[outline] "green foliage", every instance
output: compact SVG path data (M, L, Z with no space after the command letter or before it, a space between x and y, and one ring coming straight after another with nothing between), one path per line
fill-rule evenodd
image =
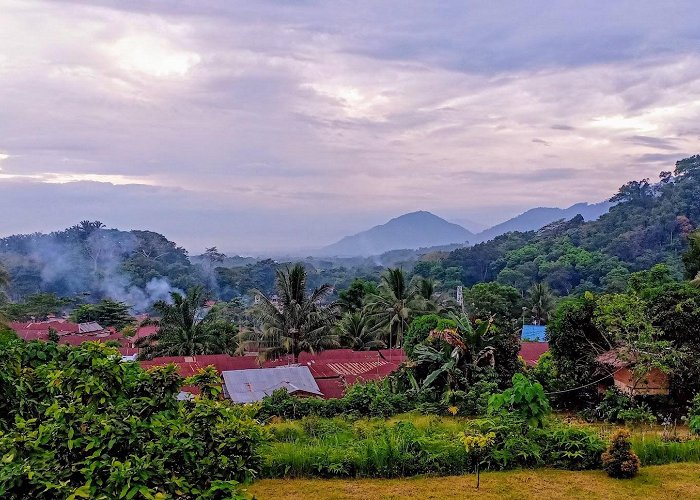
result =
M642 424L652 424L656 422L656 418L651 411L650 407L646 403L638 401L614 388L606 391L603 399L595 410L596 415L601 419L613 423Z
M442 330L448 328L454 328L457 326L455 321L443 317L437 314L427 314L415 318L410 324L404 338L404 350L409 358L414 358L414 350L416 345L423 342L427 339L430 332L434 330Z
M345 312L356 312L363 308L365 303L365 299L369 296L378 294L379 291L376 283L372 281L368 281L360 278L355 278L348 288L339 292L338 296L341 307Z
M542 427L544 424L544 420L551 410L550 406L541 384L532 382L521 374L514 374L512 381L513 386L500 393L492 395L489 401L488 406L490 414L506 413L517 416L525 421L531 427Z
M228 403L206 399L178 402L176 397L182 381L172 365L145 372L136 363L122 363L118 351L97 343L86 343L74 348L39 342L15 342L1 353L0 376L3 407L0 416L0 455L4 466L0 470L0 496L11 498L131 498L137 495L144 498L185 497L210 498L240 497L238 484L255 477L260 464L259 445L264 438L261 426Z
M523 434L520 423L509 419L465 420L410 415L403 415L396 421L307 418L300 421L271 424L272 441L263 451L264 458L263 475L267 477L403 477L421 474L453 475L474 472L479 465L494 471L519 467L546 466L577 470L598 467L605 444L595 433L581 429L557 425ZM481 440L488 441L485 447L477 449L472 444Z
M700 439L667 441L657 435L652 433L646 433L632 440L632 447L634 451L638 456L642 465L660 465L679 462L700 462Z
M160 314L159 329L155 334L137 340L137 346L141 348L138 358L147 359L160 356L188 356L200 354L235 354L239 346L238 330L236 326L213 315L202 313L207 297L202 287L192 287L185 296L175 292L171 293L172 304L161 301L154 305L155 310Z
M60 340L57 330L51 327L48 330L48 341L56 343Z
M557 366L551 351L547 351L541 355L531 372L534 379L542 385L545 392L554 392L558 386L558 382L559 376Z
M683 256L683 261L685 265L686 275L687 279L693 279L700 274L700 229L697 229L688 236L688 249Z
M258 413L258 418L265 420L275 417L292 418L300 418L308 416L334 417L340 415L386 417L404 412L415 407L404 393L393 393L388 380L352 384L346 391L342 398L325 400L314 398L298 398L288 394L287 390L281 389L274 391L272 395L264 398Z
M631 479L637 475L640 467L640 461L637 455L631 449L630 432L622 428L611 436L611 443L607 450L602 454L602 464L604 469L610 477L621 479Z
M23 301L14 303L7 303L2 306L2 312L9 320L16 321L40 321L45 320L51 315L57 315L63 311L71 302L69 299L60 297L52 293L37 293L26 296Z
M355 350L374 350L381 349L386 347L385 343L380 339L381 333L377 328L374 319L362 310L358 310L353 312L346 312L341 318L336 325L341 347L349 348Z
M399 268L389 268L382 274L378 293L369 295L366 299L368 312L376 319L379 326L385 329L388 347L392 348L403 345L404 335L410 323L417 313L424 312L425 301L419 292L416 283L408 283L405 272Z
M260 290L256 291L261 301L256 307L256 313L263 326L263 335L269 346L263 352L264 356L270 358L291 354L296 363L301 352L317 352L326 348L338 346L338 337L332 333L332 325L337 316L338 309L336 304L329 304L325 302L331 291L331 285L324 284L309 292L307 288L307 272L302 264L298 263L291 267L276 272L276 287L279 300L274 301Z
M585 293L577 297L564 299L559 304L552 319L548 325L549 347L554 358L559 376L560 390L579 389L563 393L558 397L558 402L564 406L580 406L597 400L596 388L588 385L597 375L598 366L595 359L598 354L610 349L610 345L593 321L597 298L591 293Z
M687 416L687 420L689 428L692 433L696 435L700 435L700 393L697 393L693 398L690 403L689 410Z
M104 327L113 327L119 330L132 323L134 319L129 312L129 305L122 302L109 299L104 299L96 304L83 304L71 312L70 317L71 320L78 323L91 322L96 322Z

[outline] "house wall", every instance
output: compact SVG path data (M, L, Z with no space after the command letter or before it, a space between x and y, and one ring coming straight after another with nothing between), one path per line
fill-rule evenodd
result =
M627 368L623 368L614 375L614 385L623 392L630 395L665 395L669 393L669 384L668 375L658 369L654 368L640 379L635 381L633 371Z

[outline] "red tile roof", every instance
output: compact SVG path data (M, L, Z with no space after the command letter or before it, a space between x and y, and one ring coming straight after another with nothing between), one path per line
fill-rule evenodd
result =
M347 386L357 382L384 378L396 370L405 359L405 355L402 350L366 351L353 351L349 349L336 349L313 354L301 353L298 360L299 365L307 365L326 399L341 397ZM256 356L199 355L188 357L163 357L141 362L141 366L146 369L171 363L177 365L180 376L187 377L193 375L206 366L213 365L220 374L222 371L261 368ZM293 364L291 356L263 363L266 368Z
M548 342L530 342L526 341L521 343L519 354L528 366L534 366L537 362L541 355L549 350L549 346Z

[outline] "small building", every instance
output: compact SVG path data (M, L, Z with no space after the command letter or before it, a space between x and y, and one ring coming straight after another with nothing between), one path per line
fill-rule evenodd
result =
M549 346L548 342L540 342L529 341L525 342L521 342L519 353L519 355L527 366L531 367L535 366L542 355L549 350Z
M521 340L525 341L542 342L546 342L546 326L542 325L523 325L521 333Z
M93 322L78 323L78 334L86 334L102 332L104 331L104 328L96 322L92 321Z
M605 352L596 358L597 362L612 372L614 384L620 391L631 396L646 395L667 395L669 392L669 378L668 374L657 368L653 368L646 373L640 376L634 373L634 368L637 358L635 354L621 349L616 349Z
M269 396L276 390L283 388L289 393L299 396L323 396L308 366L281 366L283 367L223 371L222 375L224 382L224 395L236 403L247 403L261 401L265 396Z

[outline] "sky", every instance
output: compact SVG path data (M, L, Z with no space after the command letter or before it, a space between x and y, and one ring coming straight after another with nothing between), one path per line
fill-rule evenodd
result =
M455 222L487 227L535 206L568 206L581 201L597 202L610 197L622 183L673 169L675 161L700 151L700 15L695 2L597 1L361 1L102 0L68 1L0 0L0 214L0 235L61 229L84 219L100 220L110 227L156 230L196 254L213 245L229 253L293 252L318 247L410 211L427 210Z

